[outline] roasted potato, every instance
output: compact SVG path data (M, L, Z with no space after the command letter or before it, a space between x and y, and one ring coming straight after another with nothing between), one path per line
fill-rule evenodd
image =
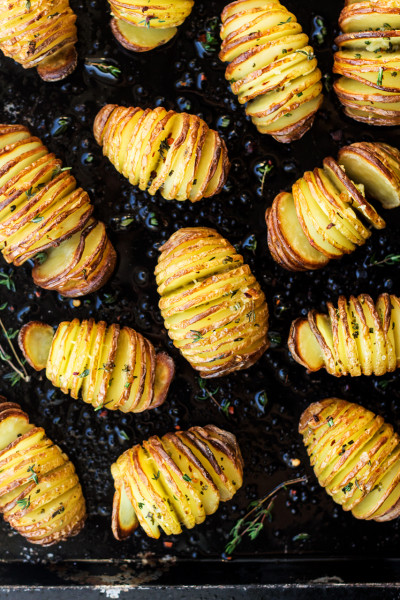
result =
M178 113L159 107L155 109L127 108L111 104L103 107L96 117L94 124L94 133L96 140L103 148L103 152L121 174L128 178L131 184L153 195L159 190L164 199L189 200L193 202L218 194L225 183L230 165L224 140L199 117L185 113Z
M116 38L126 49L137 52L143 52L151 50L166 43L176 35L178 26L182 24L191 12L195 0L109 0L112 13L111 28Z
M304 173L303 177L293 184L292 193L280 192L266 212L266 220L268 231L268 245L273 258L284 268L291 271L303 271L317 269L325 266L331 259L340 258L345 254L353 252L357 246L364 244L371 234L370 227L381 229L385 227L385 222L370 203L368 197L377 200L385 208L393 208L400 205L400 151L386 144L361 142L340 149L337 163L333 158L326 158L323 162L323 167Z
M86 509L81 487L73 465L60 448L47 438L44 430L29 423L29 417L17 404L8 402L0 395L0 510L8 523L31 543L46 546L56 543L78 534L84 525L86 518Z
M74 46L77 41L77 33L75 24L76 16L70 7L68 0L16 0L12 3L5 0L0 0L0 48L5 55L13 59L25 68L36 67L41 78L46 81L57 81L63 79L75 69L77 62L77 53Z
M320 484L345 511L351 511L355 518L379 521L389 521L400 515L400 438L391 425L386 424L382 417L356 404L335 398L328 398L310 405L301 416L299 430L303 437L312 466Z
M168 433L161 438L154 436L124 452L112 466L111 471L115 485L112 521L112 529L116 539L122 540L128 537L140 524L147 535L153 538L159 538L161 528L167 535L182 533L182 524L189 529L204 521L206 515L213 514L218 508L220 501L230 500L243 483L243 461L235 436L212 425L203 427L193 427L185 432Z
M179 229L160 249L161 254L155 271L160 299L159 305L168 333L174 344L195 369L205 378L221 376L250 366L256 362L268 347L268 308L264 294L249 267L231 244L213 229L199 227Z
M271 135L280 142L289 143L302 137L312 126L315 116L323 101L321 75L312 47L308 43L308 37L303 31L295 16L276 0L238 0L227 5L222 12L221 45L220 60L230 63L226 70L226 79L230 82L232 91L237 95L240 103L247 103L246 110L259 132Z
M376 305L368 294L362 294L357 297L351 296L348 302L343 296L339 297L337 309L331 302L327 303L329 315L310 310L307 318L299 318L292 322L288 344L294 359L311 371L317 371L324 367L329 374L337 376L349 375L354 376L375 374L379 376L395 370L400 364L400 299L396 296L385 293L379 296Z
M54 290L65 296L74 297L96 291L106 282L113 272L116 261L116 253L109 240L103 223L99 222L92 216L93 210L88 194L81 188L77 188L76 181L68 168L62 168L62 162L49 152L39 139L31 135L26 127L19 125L0 125L0 249L7 262L19 266L29 259L36 261L32 274L35 283L43 288Z
M62 322L54 335L52 327L40 322L32 321L21 328L18 339L19 345L26 359L32 367L38 370L46 369L46 374L53 384L76 399L80 396L84 402L91 404L96 410L103 408L125 412L140 412L160 406L165 400L174 372L174 362L165 352L156 353L154 347L148 340L132 329L114 324L108 327L104 320L97 323L92 319L81 321L75 319L70 322Z
M400 4L391 0L374 0L376 1L348 2L340 14L339 23L342 33L335 41L339 49L335 54L333 71L342 76L334 83L334 87L347 115L359 121L373 125L400 125L400 56L399 52L400 30Z

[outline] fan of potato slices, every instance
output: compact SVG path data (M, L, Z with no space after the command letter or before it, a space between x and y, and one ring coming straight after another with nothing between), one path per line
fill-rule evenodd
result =
M166 535L182 533L182 525L189 529L204 521L207 515L213 514L218 508L219 502L230 500L243 483L243 461L235 436L212 425L202 427L193 427L185 432L168 433L161 438L153 436L147 441L124 452L112 466L111 470L115 484L115 492L113 506L112 527L115 539L122 540L128 537L140 524L148 536L159 539L161 529Z
M213 229L199 227L179 229L160 249L161 254L155 271L160 299L159 306L169 335L175 346L203 378L222 376L237 370L247 368L256 362L268 348L268 308L264 295L249 266L243 262L243 258L228 241Z
M32 272L34 282L41 287L54 290L65 296L74 297L96 291L109 279L115 267L116 253L107 236L104 224L92 217L93 209L88 194L81 188L77 188L76 180L70 173L69 168L62 168L62 162L49 152L39 139L31 135L26 127L19 125L0 125L0 249L7 262L19 266L31 258L36 262Z
M153 195L158 191L165 199L186 200L193 202L218 194L224 186L230 166L225 142L216 131L209 128L205 121L194 115L179 113L159 107L154 109L128 108L111 104L105 106L96 117L94 125L94 133L96 140L103 148L103 152L122 175L129 179L130 183Z
M339 48L334 57L334 72L342 76L334 83L334 88L344 108L345 113L358 121L373 125L382 125L391 126L400 124L400 57L399 53L400 31L400 6L398 0L380 0L357 2L347 1L339 19L339 24L342 32L335 41Z
M302 435L312 466L320 484L345 511L351 511L355 518L379 521L388 521L400 516L400 438L391 425L386 424L382 417L356 404L335 398L327 398L308 407L301 417L299 431Z
M295 360L306 367L310 372L325 368L329 374L337 376L382 375L395 370L400 364L400 300L396 295L380 294L375 305L370 295L364 294L350 297L348 302L344 296L339 297L337 309L332 303L327 302L328 315L311 310L306 318L299 318L292 322L289 338L289 348Z
M29 423L29 417L17 404L8 402L0 395L0 510L7 522L31 543L46 546L62 541L79 533L84 525L86 517L86 507L79 480L72 463L59 447L47 438L44 430Z
M272 135L278 141L288 143L300 138L309 130L313 123L315 116L323 101L321 75L313 50L309 43L309 38L303 31L295 16L276 0L238 0L227 5L221 15L222 23L221 34L222 42L220 60L230 63L226 70L226 79L230 82L232 91L237 95L240 103L247 103L246 112L260 133Z
M156 353L152 343L131 328L113 324L109 326L103 321L95 323L93 319L81 321L75 319L70 322L63 322L59 325L55 334L52 327L41 322L33 321L25 325L20 331L18 341L25 358L33 368L39 371L46 368L46 374L50 381L64 393L68 393L75 399L81 397L83 401L92 405L96 410L103 408L125 412L141 412L158 407L164 402L175 370L173 360L164 352Z
M25 68L36 67L39 75L44 81L57 81L63 79L75 69L77 62L77 53L74 46L77 41L77 33L75 24L76 16L70 7L68 0L15 0L11 2L4 0L0 0L0 48L5 55L13 59Z
M112 13L111 28L116 39L127 49L136 52L146 52L166 43L176 35L178 26L182 24L191 12L195 0L109 0Z
M368 200L369 197L377 201L386 209L396 208L400 203L400 151L386 144L361 142L340 149L337 163L332 157L324 159L322 168L317 168L304 174L292 187L292 193L281 192L274 200L272 206L266 210L266 221L268 229L268 245L273 258L284 268L291 271L305 271L323 267L332 259L337 259L354 251L356 247L364 244L371 234L371 227L381 229L385 227L385 222Z

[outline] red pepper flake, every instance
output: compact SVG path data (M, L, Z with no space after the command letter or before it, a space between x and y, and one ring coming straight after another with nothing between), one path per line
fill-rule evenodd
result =
M39 298L41 297L41 293L40 291L36 291L34 292L36 297Z
M329 223L327 227L325 228L329 230L330 229L336 225L333 223Z
M175 425L175 429L178 430L182 429L181 428L179 425Z
M228 410L229 414L233 415L234 413L234 408L233 406L229 406Z
M167 141L168 145L171 146L173 144L174 140L174 138L170 137L168 137L166 141Z
M99 414L100 417L106 417L107 415L107 410L102 410Z
M206 36L204 32L203 34L199 35L198 40L201 42L206 42Z
M201 73L201 78L200 76L201 81L203 81L207 80L207 78L205 74L203 73Z
M173 546L173 542L168 541L164 541L163 543L164 547L169 548L171 548Z

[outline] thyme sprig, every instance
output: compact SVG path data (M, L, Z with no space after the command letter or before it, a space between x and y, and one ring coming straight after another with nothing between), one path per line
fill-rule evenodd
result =
M400 254L395 254L391 253L393 254L389 254L382 259L378 261L379 260L376 260L375 254L372 255L369 262L366 266L369 267L386 265L388 266L392 266L400 263Z
M307 482L307 476L301 477L285 481L276 486L272 491L262 498L251 502L248 507L249 510L246 515L238 520L232 529L230 533L231 538L225 548L225 555L231 555L247 534L251 540L255 540L263 528L266 519L271 520L274 501L279 491L300 483Z
M204 380L200 377L198 377L198 384L201 390L201 394L196 395L196 399L203 400L209 398L225 415L229 419L230 414L229 409L232 404L228 401L224 401L220 404L216 398L215 399L215 394L219 391L219 387L215 388L215 390L211 391L207 388Z
M16 361L19 366L18 368L13 362L13 357L5 351L2 345L0 343L0 359L8 364L13 370L16 374L8 374L7 378L10 379L11 385L14 385L21 379L28 383L30 381L30 377L27 372L23 363L16 352L13 344L11 340L14 335L10 335L10 331L13 333L11 329L7 331L1 319L0 320L0 326L8 343Z

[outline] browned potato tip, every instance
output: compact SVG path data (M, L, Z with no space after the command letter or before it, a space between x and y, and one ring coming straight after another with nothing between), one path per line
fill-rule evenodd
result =
M243 461L235 436L212 425L202 427L193 427L185 432L168 433L161 438L153 436L147 441L124 452L111 467L111 472L114 479L115 489L112 520L112 529L116 539L122 540L130 536L140 524L147 535L153 538L159 538L161 529L166 535L182 533L182 525L189 529L204 521L207 515L213 514L218 508L219 502L230 500L243 483Z
M121 327L116 324L109 326L103 321L95 323L93 319L81 321L75 319L70 322L62 322L55 333L49 325L34 321L24 326L19 335L19 345L27 361L37 370L46 368L46 374L55 387L59 387L65 394L69 393L75 399L80 398L98 410L103 408L137 413L160 406L164 402L175 371L174 362L164 351L157 354L151 342L129 327Z
M256 362L268 348L268 308L264 294L249 267L231 244L214 229L198 227L180 229L160 248L161 254L155 271L160 299L159 305L168 333L174 344L195 369L205 378L222 376L237 370L247 368Z
M339 297L337 309L331 302L327 303L329 315L312 310L308 314L308 318L299 318L293 321L290 331L288 345L294 359L312 372L325 368L329 374L339 377L345 375L357 376L364 375L383 375L394 370L400 366L400 300L397 296L386 294L379 295L376 305L368 294L362 294L357 297L351 296L348 302L343 296Z
M148 0L139 0L124 2L120 0L109 0L110 7L112 12L111 29L117 40L127 49L136 52L146 52L166 43L172 39L177 33L177 28L181 25L191 12L194 0Z
M48 439L43 428L30 424L28 415L16 404L7 402L0 395L0 510L7 522L31 543L46 546L63 541L78 534L83 527L86 519L86 507L79 480L72 463L59 447Z
M51 154L38 138L31 135L28 129L21 125L0 125L0 249L7 262L19 266L31 258L36 262L32 272L34 282L43 288L54 290L66 297L80 296L96 291L109 279L115 267L116 253L109 240L103 223L99 222L92 216L93 210L88 194L81 188L77 188L77 184L68 167L63 169L61 161Z
M292 193L281 192L274 200L271 207L266 210L266 222L268 230L268 245L273 258L284 268L291 271L304 271L322 268L332 259L337 259L363 245L371 234L370 226L379 229L385 228L385 222L370 203L369 198L378 201L386 209L400 206L400 151L386 144L361 142L346 146L340 150L337 163L333 158L326 158L323 162L323 167L307 172L293 184Z
M400 6L398 2L390 0L375 0L377 1L347 2L339 18L339 23L342 33L335 41L339 49L335 54L333 71L341 76L334 84L334 88L344 108L345 113L356 120L372 125L400 125L400 60L398 49L400 38Z
M224 9L221 16L222 21L221 34L222 44L219 56L222 61L229 63L226 72L226 79L230 82L232 91L237 95L240 103L246 103L246 112L251 118L258 131L270 135L280 142L289 143L302 137L312 126L315 116L323 101L321 77L313 49L308 43L309 39L298 22L295 15L290 12L277 0L240 0L228 4Z
M204 120L194 115L167 110L161 107L153 109L127 108L115 105L106 105L97 115L94 124L94 135L97 141L103 148L103 152L122 175L129 179L130 183L153 195L158 191L165 199L186 200L193 202L218 194L224 186L230 166L225 142L216 131L209 129Z
M335 501L346 511L351 511L355 518L379 521L389 521L400 515L400 440L398 434L393 432L393 427L385 423L382 417L358 405L336 398L327 398L308 407L301 417L299 427L312 466L320 484Z
M25 68L36 67L39 75L45 81L57 81L63 79L75 69L77 62L77 54L74 46L77 41L77 33L75 24L76 16L70 7L68 0L51 0L35 1L17 0L13 2L0 2L0 48L5 55L13 59Z

